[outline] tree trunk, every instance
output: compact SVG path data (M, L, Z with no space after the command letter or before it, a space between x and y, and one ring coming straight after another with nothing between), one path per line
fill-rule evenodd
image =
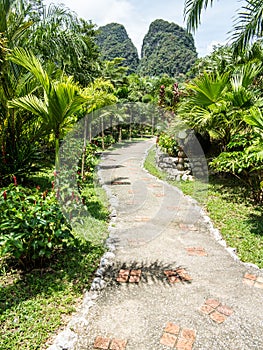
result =
M122 140L122 127L120 124L118 128L119 128L118 142L121 142Z
M84 127L83 144L82 158L81 171L81 178L84 179L85 162L86 158L86 154L87 140L87 132L88 122L88 118L86 115L84 122Z
M59 146L60 132L57 130L55 133L55 168L56 172L59 172L60 168L59 153Z
M104 130L104 120L102 115L101 120L101 129L102 143L102 149L105 150L105 146L104 139L105 135Z
M153 114L152 119L152 129L151 136L154 136L155 120L155 116Z
M91 144L92 138L92 132L91 127L92 117L90 113L89 113L87 117L87 121L88 127L87 125L88 133L88 139Z

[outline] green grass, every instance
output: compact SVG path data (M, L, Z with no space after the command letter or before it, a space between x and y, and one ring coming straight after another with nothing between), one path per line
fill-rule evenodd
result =
M89 287L92 279L92 275L98 264L100 258L104 251L103 246L94 246L88 244L78 249L69 249L66 251L58 253L46 269L37 269L33 270L29 273L24 274L16 270L6 271L3 265L2 269L0 291L0 349L41 349L50 336L54 335L59 327L65 324L67 318L76 308L81 299L84 289Z
M0 349L20 350L29 349L44 349L48 339L56 334L59 328L66 324L70 315L75 311L82 299L84 289L89 289L94 272L97 268L99 261L105 250L103 242L107 235L108 210L105 206L106 201L106 195L102 189L97 187L92 176L83 189L90 216L84 219L84 223L80 228L74 227L78 236L91 240L93 244L86 242L81 246L68 248L55 254L50 261L45 262L44 268L34 269L29 272L21 271L14 261L10 261L7 257L0 258ZM48 184L49 176L42 177L40 173L37 178L32 178L32 183L40 183L45 189Z
M219 229L228 246L236 247L239 258L244 262L248 262L256 264L263 269L263 211L262 206L256 204L250 199L249 190L235 179L229 178L219 178L215 176L210 177L208 185L197 181L191 182L179 182L167 180L167 175L162 171L156 167L155 160L155 151L153 147L149 152L144 165L149 172L160 179L167 181L171 184L180 188L184 194L189 195L196 199L207 212L213 222L215 227Z

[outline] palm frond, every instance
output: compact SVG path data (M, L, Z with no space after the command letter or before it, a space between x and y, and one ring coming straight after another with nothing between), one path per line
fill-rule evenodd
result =
M75 85L70 82L58 82L52 86L53 88L48 100L48 109L51 116L57 121L55 122L63 123L70 115L74 114L87 102L85 98L81 96L78 89Z
M203 9L205 10L209 4L209 2L211 6L213 4L213 0L185 0L184 7L184 19L187 20L187 27L188 31L190 31L195 32L195 31L200 23L201 15Z
M199 105L204 106L208 106L219 101L222 97L222 93L226 90L229 80L229 72L222 75L209 73L205 73L201 76L200 76L193 80L193 83L187 84L187 88L193 91L195 93L192 97L193 102Z
M263 116L262 111L258 108L254 107L249 110L250 113L247 114L244 118L244 119L246 123L259 129L262 131L263 131Z
M12 53L9 58L11 61L17 64L22 66L32 73L40 83L43 87L46 92L50 91L51 85L50 80L47 73L46 73L37 57L30 51L25 49L16 47L12 52Z
M238 79L239 85L245 87L243 88L248 88L254 81L254 80L262 71L262 66L261 62L259 63L249 62L237 68L233 75L233 79Z
M245 4L241 9L234 21L234 27L232 37L233 41L233 46L235 53L244 51L245 48L256 38L261 38L263 34L263 4L262 0L246 0Z
M43 101L37 97L33 95L28 95L23 97L15 99L14 99L8 102L8 107L11 108L22 108L36 115L42 119L43 119L48 116L48 111Z

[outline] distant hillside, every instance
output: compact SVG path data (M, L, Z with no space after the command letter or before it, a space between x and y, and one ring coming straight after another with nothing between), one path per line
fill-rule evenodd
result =
M161 19L158 19L151 23L148 33L144 37L142 49L142 57L138 68L138 72L143 75L158 76L166 72L170 76L175 76L181 73L186 73L191 67L197 58L197 53L192 35L188 33L181 27L174 23L170 23Z
M126 58L122 65L130 67L129 72L135 72L137 69L139 63L139 59L137 50L128 35L124 26L120 24L115 23L111 23L106 25L99 28L97 37L96 42L100 49L101 55L102 60L111 60L117 57Z

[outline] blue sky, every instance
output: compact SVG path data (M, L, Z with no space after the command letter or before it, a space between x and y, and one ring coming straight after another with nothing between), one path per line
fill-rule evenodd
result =
M162 19L174 22L183 27L186 26L183 19L183 8L184 0L43 0L47 4L51 2L58 4L62 3L75 12L81 17L87 20L91 20L95 24L99 26L107 24L112 22L116 22L124 25L129 35L139 52L140 51L144 35L147 33L150 23L156 19ZM232 27L232 20L241 4L240 0L215 0L212 8L208 8L202 17L201 24L197 31L194 35L195 43L199 57L204 56L212 51L212 47L220 43L225 43L229 37L228 33Z

